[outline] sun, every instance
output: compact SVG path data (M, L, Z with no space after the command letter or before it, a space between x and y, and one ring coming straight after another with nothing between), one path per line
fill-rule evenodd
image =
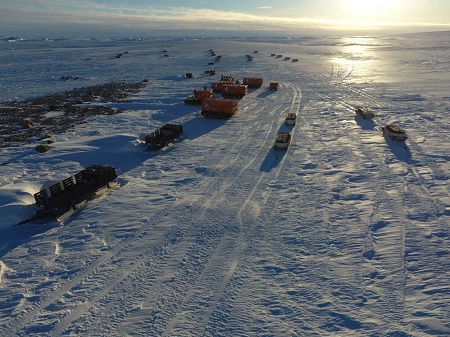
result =
M391 12L394 8L399 6L401 0L344 0L344 10L353 20L362 21L382 21L390 16Z

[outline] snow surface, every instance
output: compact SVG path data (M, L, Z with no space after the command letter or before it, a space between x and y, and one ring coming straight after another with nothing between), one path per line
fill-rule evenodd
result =
M0 101L22 99L110 81L140 81L148 78L149 84L126 102L111 105L127 110L115 116L97 116L68 132L54 135L54 148L43 154L35 152L35 143L0 151L0 336L450 336L450 123L447 119L450 108L450 34L419 34L410 36L223 39L164 38L158 39L76 40L0 42ZM79 214L60 226L12 225L35 214L34 194L49 183L59 181L93 164L114 166L121 187L89 203ZM239 112L230 120L204 119L198 106L182 105L183 99L222 75L264 77L264 85L239 101ZM143 152L137 137L169 123L183 124L185 139L163 152ZM383 138L380 127L395 122L410 134L405 144ZM272 149L278 132L292 131L292 144L285 153ZM355 118L354 107L369 106L375 113L374 121ZM299 114L295 127L286 126L283 119L290 111ZM280 82L279 90L273 93L266 88L271 80ZM223 59L210 67L212 48ZM208 68L216 68L216 77L203 74ZM299 62L284 61L284 57L299 58ZM182 77L187 72L193 73L193 80Z

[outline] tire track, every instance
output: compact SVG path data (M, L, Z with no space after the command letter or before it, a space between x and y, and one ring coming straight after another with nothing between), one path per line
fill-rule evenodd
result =
M77 288L94 283L88 279L106 280L108 277L101 274L100 269L106 269L106 275L109 275L107 269L111 265L111 261L120 261L122 256L139 244L143 242L154 227L141 227L137 232L133 234L133 239L129 238L124 241L121 245L117 245L106 254L103 255L75 277L59 289L53 294L48 296L24 316L20 317L21 323L17 329L22 329L37 317L44 313L46 308L55 303L66 294ZM156 245L140 254L138 260L130 261L126 264L117 264L116 270L128 270L129 272L114 280L112 283L104 284L102 289L96 289L93 295L86 295L86 297L93 299L90 304L85 303L71 313L65 316L55 327L52 335L57 335L61 332L65 331L71 322L75 321L94 306L102 298L138 270L143 265L147 264L149 260L144 256L154 250L163 250L168 247L166 235L161 235L156 241ZM160 211L158 216L148 221L154 226L165 219L166 215L178 207L185 207L184 203L188 202L186 199L175 203L171 208L165 208ZM224 158L216 167L219 172L225 172L227 168L235 164L235 159L231 162ZM242 144L240 151L240 156L245 155L245 142L241 142L248 134L242 132L240 137L232 147L236 148ZM213 199L205 196L204 201L203 214L206 212ZM214 189L214 182L208 182L206 186L201 187L204 189ZM225 183L225 187L218 189L216 195L222 194L227 186ZM178 232L182 229L171 227L174 231ZM181 240L180 236L177 240Z

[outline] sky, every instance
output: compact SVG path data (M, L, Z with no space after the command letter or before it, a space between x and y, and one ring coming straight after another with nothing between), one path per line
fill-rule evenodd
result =
M181 32L198 31L204 34L231 31L287 32L296 34L318 32L343 31L364 32L385 30L412 31L450 30L450 0L266 0L229 0L225 1L211 0L42 0L0 0L0 36L39 36L65 36L128 35L132 34L140 36L168 30Z

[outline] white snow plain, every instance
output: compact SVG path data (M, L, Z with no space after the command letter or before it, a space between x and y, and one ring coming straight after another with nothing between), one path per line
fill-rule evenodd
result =
M112 116L97 116L63 134L55 134L53 148L44 154L34 151L35 143L0 150L0 336L22 336L450 336L450 120L450 33L432 33L400 36L309 37L289 38L171 38L103 40L75 39L0 42L0 101L28 98L111 81L149 81L149 85L123 103L109 104L126 112ZM93 164L115 167L120 187L89 203L81 212L61 225L12 225L35 214L34 194L51 182L62 180ZM263 76L263 87L251 90L239 103L239 111L231 120L203 119L198 106L184 106L183 98L219 79L222 73L241 80L244 76ZM182 124L185 138L164 152L143 152L138 136L155 130L166 123ZM395 122L410 134L405 144L384 138L380 127ZM291 131L293 140L287 152L274 151L273 145L278 132ZM357 119L353 108L368 105L375 113L374 120ZM299 114L295 127L285 126L284 119L288 112ZM273 92L267 88L270 81L279 81L279 91ZM215 65L209 49L223 56ZM217 71L214 77L203 72L211 67ZM194 73L192 80L182 77L188 72Z

